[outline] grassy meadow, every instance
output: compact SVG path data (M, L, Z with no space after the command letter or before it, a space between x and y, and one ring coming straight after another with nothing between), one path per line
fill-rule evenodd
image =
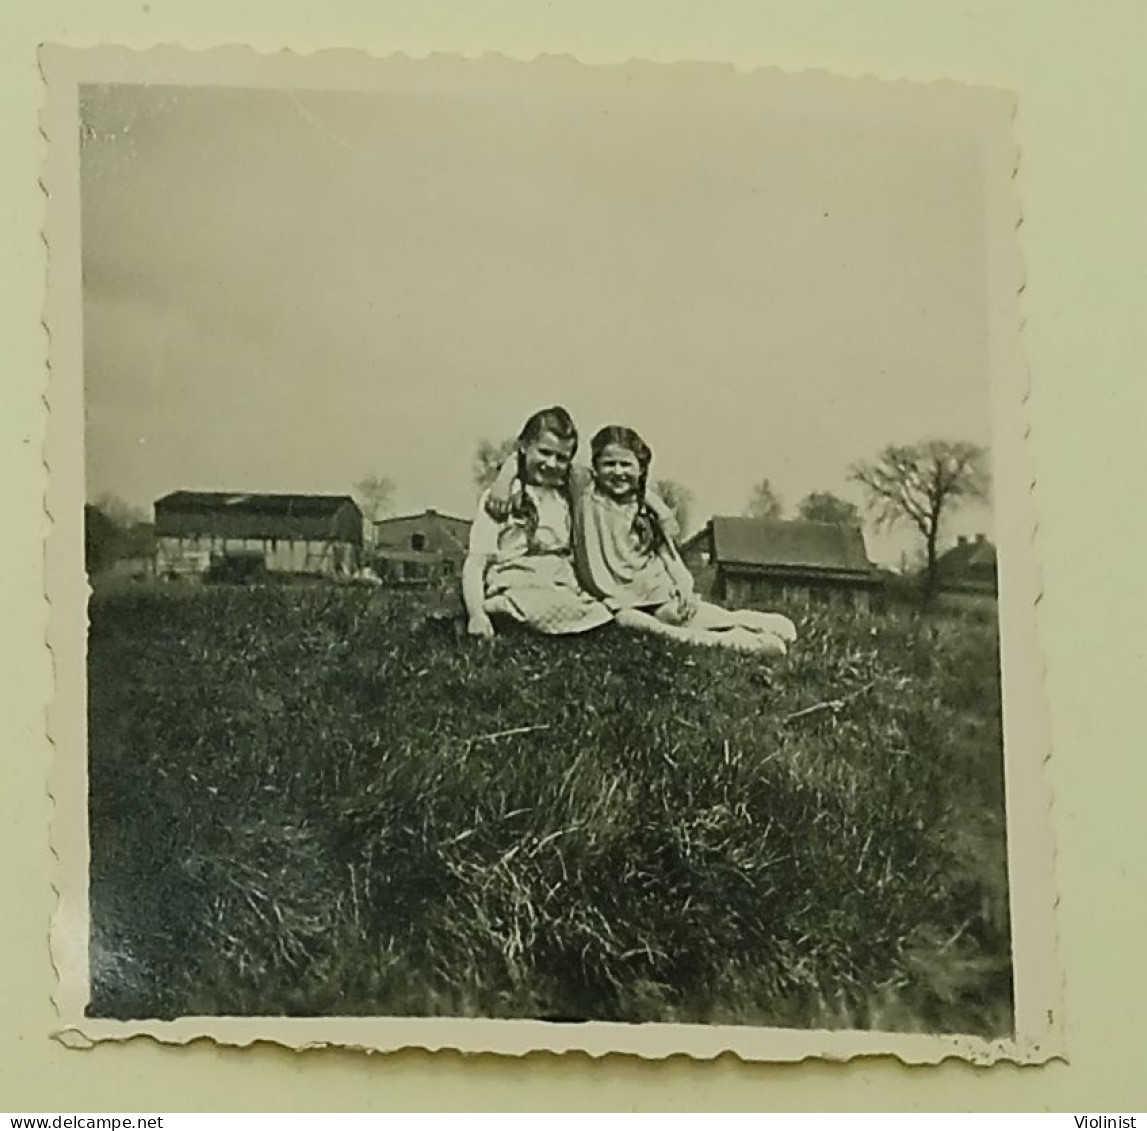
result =
M1011 966L1005 866L997 639L994 617L981 611L873 616L820 609L798 619L803 638L781 663L629 636L611 628L574 640L511 635L483 644L458 637L452 623L424 616L417 597L380 590L321 585L247 588L136 585L93 595L89 651L92 1016L131 1018L197 1014L452 1015L898 1029L999 1035L1011 1030Z

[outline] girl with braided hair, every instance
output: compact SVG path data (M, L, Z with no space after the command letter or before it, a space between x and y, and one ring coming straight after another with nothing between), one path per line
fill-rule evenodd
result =
M695 644L722 646L773 656L784 655L797 633L791 620L783 615L749 610L729 610L698 599L691 574L677 552L673 539L678 532L671 511L647 485L653 451L633 428L613 425L600 429L591 442L592 469L571 467L568 478L572 503L574 557L579 581L613 613L619 625ZM504 513L518 504L517 471L513 461L507 460L485 502L491 514Z
M647 488L652 450L634 429L615 425L601 429L591 441L593 486L575 501L574 546L579 576L586 588L613 610L619 625L699 644L724 646L776 656L784 655L797 633L791 620L779 614L744 610L728 610L697 598L692 577L677 551L663 517L669 509Z
M488 503L490 492L484 492L470 534L469 553L463 568L462 585L470 635L492 637L498 622L520 624L546 634L567 634L585 631L609 623L613 614L579 585L572 562L572 523L569 482L570 467L579 442L576 428L566 409L557 406L534 413L526 422L518 438L516 451L510 461L519 489L510 504L496 517Z

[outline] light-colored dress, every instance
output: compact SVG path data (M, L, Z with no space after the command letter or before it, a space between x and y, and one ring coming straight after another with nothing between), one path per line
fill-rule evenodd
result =
M590 485L575 494L574 548L578 574L589 591L613 611L624 609L649 609L667 604L677 597L677 586L668 569L665 556L674 552L669 543L655 551L639 535L634 528L639 509L636 501L618 502Z
M513 516L499 523L486 512L487 492L482 495L470 534L470 553L490 559L485 576L486 609L494 614L502 614L541 633L557 635L587 631L611 622L612 612L582 588L574 571L571 546L572 526L569 504L564 494L558 490L531 486L525 488L537 509L538 523L532 533L523 518Z

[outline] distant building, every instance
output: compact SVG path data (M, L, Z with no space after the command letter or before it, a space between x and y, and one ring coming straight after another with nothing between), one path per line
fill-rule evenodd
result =
M427 585L460 576L462 565L467 555L471 522L467 520L442 514L432 508L421 513L382 519L374 522L374 542L371 559L375 571L384 583L395 585Z
M155 538L153 525L149 523L134 523L124 525L112 519L98 505L84 504L84 549L85 565L90 576L145 579L153 575L155 567Z
M351 574L359 567L363 536L363 515L350 496L176 491L155 501L156 573L162 577L217 575L238 578L264 573L303 574L331 576Z
M973 539L963 536L958 537L957 544L937 557L936 567L937 586L943 593L989 596L996 596L998 584L997 556L995 546L981 533Z
M117 540L115 548L115 559L110 568L110 572L113 576L143 579L154 576L156 559L156 538L153 523L136 523L122 530Z
M813 603L841 603L864 609L870 608L873 593L881 588L880 574L869 560L862 530L855 526L812 522L716 516L682 546L682 555L697 579L700 592L730 607L775 606L779 607Z

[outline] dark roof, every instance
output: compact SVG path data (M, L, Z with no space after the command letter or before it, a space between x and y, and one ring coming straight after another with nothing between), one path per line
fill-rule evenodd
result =
M870 573L873 567L868 557L862 530L855 526L794 520L773 520L720 516L715 516L702 535L711 531L713 560L724 565L740 565Z
M348 504L358 507L350 495L282 494L259 494L253 493L176 491L156 500L155 509L202 513L217 512L267 516L300 517L323 517L332 515Z
M432 508L428 508L424 511L400 516L389 516L374 520L375 527L395 523L408 522L428 519L441 521L445 524L452 524L469 529L471 520L448 515L439 512Z

